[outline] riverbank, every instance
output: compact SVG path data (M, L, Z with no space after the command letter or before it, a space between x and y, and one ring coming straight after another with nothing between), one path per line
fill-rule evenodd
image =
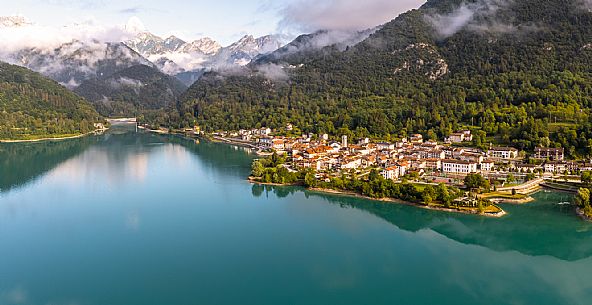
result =
M496 206L499 212L493 213L479 213L477 209L465 208L448 208L441 206L436 206L432 205L428 206L407 201L391 198L374 198L362 195L354 192L348 191L330 189L318 188L307 188L308 191L323 193L327 194L338 195L363 199L375 201L385 203L391 203L412 206L424 209L436 211L474 215L484 216L498 218L505 216L507 213L502 209Z
M106 131L108 128L104 129L98 129L84 134L72 135L57 136L51 137L47 137L35 139L12 140L4 140L0 139L0 143L31 143L36 142L55 141L59 141L71 139L75 139L85 137L94 134Z
M383 203L398 204L416 207L428 210L452 213L457 213L490 217L499 218L508 214L505 211L499 207L494 205L499 211L494 213L479 213L477 209L471 208L448 208L441 206L436 206L432 205L428 206L407 201L391 198L374 198L350 191L319 188L305 188L306 191L342 196L357 198ZM270 183L266 183L259 181L252 177L249 177L248 180L250 183L263 185L276 186L300 186L304 187L303 183L284 184Z
M269 183L259 181L258 179L252 176L249 176L247 180L251 183L256 184L272 186L300 186L304 187L304 185L302 182L288 183L280 184L282 183L273 183L269 182Z

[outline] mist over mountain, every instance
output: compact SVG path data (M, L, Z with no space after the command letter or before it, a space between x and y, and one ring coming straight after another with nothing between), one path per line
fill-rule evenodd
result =
M154 66L153 64L128 47L121 43L102 43L97 41L88 43L78 41L74 41L53 49L46 49L34 48L21 50L4 58L13 64L17 64L38 72L55 80L69 88L75 88L86 80L107 76L132 66L141 64Z
M165 73L172 75L179 75L179 79L190 85L206 71L232 69L249 64L252 60L261 55L269 54L281 47L283 43L278 36L269 35L257 38L250 35L246 35L236 42L226 47L222 47L218 42L206 37L190 42L186 42L174 36L164 39L148 32L142 32L134 39L124 42L130 47L146 58L153 62Z
M185 91L187 87L174 77L164 74L154 67L145 65L135 65L108 76L85 81L80 86L75 89L75 92L84 97L95 105L101 114L107 116L119 116L138 115L143 110L155 110L164 108L175 105L180 95Z

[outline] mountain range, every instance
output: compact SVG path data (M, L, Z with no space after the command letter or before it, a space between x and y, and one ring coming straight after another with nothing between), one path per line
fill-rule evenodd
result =
M247 65L258 56L268 54L280 48L283 44L278 36L269 35L257 38L250 35L246 35L236 42L226 47L207 37L190 42L185 41L177 37L173 36L164 39L148 32L142 32L134 39L125 42L125 44L158 66L161 71L170 75L179 75L179 79L187 85L191 85L205 71L225 69Z
M248 35L228 47L224 47L210 38L203 38L190 42L186 42L174 36L163 39L146 31L139 31L134 39L121 42L104 42L93 39L81 40L75 39L64 43L14 48L0 49L0 58L4 61L31 69L44 75L75 91L95 104L103 115L135 115L143 109L158 109L175 103L180 94L206 71L225 69L230 69L247 64L257 56L274 51L282 45L274 36L265 36L258 39ZM0 30L6 31L34 28L35 24L20 16L0 17Z

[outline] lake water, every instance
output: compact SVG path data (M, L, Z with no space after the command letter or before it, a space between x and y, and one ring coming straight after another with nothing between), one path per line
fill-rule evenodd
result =
M592 298L592 225L575 218L572 208L556 204L571 200L570 195L542 192L536 195L537 202L522 206L504 206L510 216L498 219L423 210L412 207L371 202L366 200L308 192L299 188L254 186L245 181L253 155L241 148L211 143L198 144L179 138L131 132L117 127L105 135L52 143L0 144L0 305L136 305L248 304L591 304Z

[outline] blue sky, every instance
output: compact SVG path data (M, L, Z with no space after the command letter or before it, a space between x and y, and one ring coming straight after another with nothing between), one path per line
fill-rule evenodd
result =
M402 12L420 5L426 0L262 0L124 0L0 0L3 15L21 14L39 25L58 27L87 20L106 25L124 24L132 17L138 17L148 30L156 34L164 36L174 34L184 39L189 40L207 36L215 39L226 45L231 43L247 33L256 36L260 36L280 32L293 35L320 29L344 29L365 28L386 22Z

